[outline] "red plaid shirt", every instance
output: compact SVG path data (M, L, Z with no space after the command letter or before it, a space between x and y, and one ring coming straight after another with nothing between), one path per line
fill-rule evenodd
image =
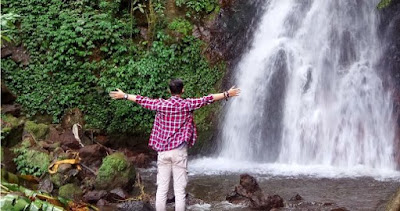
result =
M183 99L177 96L173 96L167 100L161 99L150 99L150 98L137 95L136 98L136 102L143 107L147 109L157 111L152 131L150 136L149 145L152 148L157 151L165 151L174 149L186 142L189 146L193 146L197 137L197 133L195 124L193 120L193 111L213 102L213 99L212 95L205 96L201 98Z

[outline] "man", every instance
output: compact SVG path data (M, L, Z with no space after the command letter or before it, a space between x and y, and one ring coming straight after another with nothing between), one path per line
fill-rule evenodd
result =
M169 84L169 89L171 96L168 100L160 99L152 99L138 95L127 94L120 90L110 92L110 96L114 99L126 99L137 103L147 109L157 111L149 142L149 146L158 152L157 165L158 170L157 177L156 211L166 211L166 206L167 194L169 187L170 178L172 173L174 185L175 203L175 211L185 211L185 198L186 194L185 190L187 183L187 148L193 146L197 137L196 128L193 119L193 111L211 103L239 95L241 89L232 88L222 93L213 94L199 98L194 98L182 99L181 96L184 92L184 86L182 80L178 79L172 79Z

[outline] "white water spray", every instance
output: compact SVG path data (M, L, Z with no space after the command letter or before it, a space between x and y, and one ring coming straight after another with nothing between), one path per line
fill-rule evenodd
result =
M364 166L368 168L391 170L395 170L394 153L394 124L392 114L392 101L390 93L385 90L382 81L378 75L376 65L383 52L376 32L377 28L376 1L335 0L329 1L272 0L266 2L264 14L255 33L251 48L242 58L236 69L235 84L242 89L241 96L231 101L227 108L223 124L219 158L224 159L266 163L333 166L344 168Z

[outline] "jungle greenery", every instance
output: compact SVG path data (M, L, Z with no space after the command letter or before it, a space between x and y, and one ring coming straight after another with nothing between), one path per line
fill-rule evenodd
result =
M131 102L111 100L108 95L109 91L119 88L126 92L149 96L155 98L168 98L167 85L170 78L182 78L185 83L185 97L197 97L217 91L224 67L222 62L211 65L204 55L205 43L191 34L194 24L219 11L217 0L177 0L172 2L183 13L170 19L166 17L166 5L168 1L158 0L71 0L67 1L53 0L48 1L36 0L3 0L1 4L3 13L15 14L7 26L7 36L12 38L14 45L23 45L30 57L30 62L27 66L14 62L11 58L2 59L2 81L18 96L17 100L23 107L25 115L29 117L46 114L52 116L54 123L58 123L65 112L69 109L77 107L85 113L86 128L94 128L114 132L149 132L155 113L143 109ZM216 108L216 104L201 110L196 114L200 129L207 129L211 124L206 120Z

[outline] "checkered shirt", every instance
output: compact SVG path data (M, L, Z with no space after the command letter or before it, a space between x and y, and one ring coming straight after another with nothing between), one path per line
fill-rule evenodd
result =
M210 95L199 98L191 98L183 99L177 96L173 96L167 100L163 99L152 99L138 95L136 97L136 102L143 107L147 109L157 111L152 131L150 136L149 145L151 148L159 152L175 149L185 142L190 147L194 145L197 137L197 130L194 122L193 111L213 102L213 96Z

